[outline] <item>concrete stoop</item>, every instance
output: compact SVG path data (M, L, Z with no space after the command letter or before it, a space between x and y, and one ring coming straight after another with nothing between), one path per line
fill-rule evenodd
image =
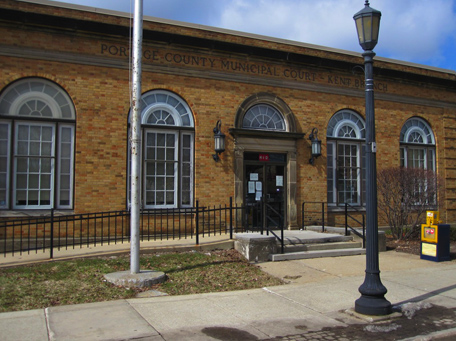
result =
M337 234L319 233L312 231L287 231L284 240L284 254L280 253L281 246L273 236L261 235L257 233L244 233L236 234L235 239L235 249L239 251L248 261L278 261L328 257L332 257L365 254L365 249L362 248L362 243L358 241L353 241L353 236L345 236Z

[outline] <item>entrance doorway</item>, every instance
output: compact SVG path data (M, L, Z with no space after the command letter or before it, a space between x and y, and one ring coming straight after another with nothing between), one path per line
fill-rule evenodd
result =
M286 209L287 205L286 200L287 196L286 193L286 154L276 153L264 153L244 152L244 163L245 171L244 186L246 213L247 224L250 228L259 230L267 228L272 229L282 228L286 226Z

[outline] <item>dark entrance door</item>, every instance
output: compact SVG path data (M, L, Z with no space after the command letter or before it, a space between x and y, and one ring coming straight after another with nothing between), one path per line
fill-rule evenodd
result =
M270 153L244 153L245 178L244 183L245 203L247 207L246 214L247 223L251 229L260 229L264 228L275 229L285 226L286 194L286 154Z

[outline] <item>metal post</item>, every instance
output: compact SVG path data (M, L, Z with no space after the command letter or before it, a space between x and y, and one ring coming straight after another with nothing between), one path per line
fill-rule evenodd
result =
M199 245L199 202L197 199L196 204L196 214L195 218L196 232L196 245Z
M348 205L349 204L345 203L345 236L348 236Z
M140 122L141 106L140 102L141 94L141 78L142 72L141 68L142 46L142 31L143 9L143 0L135 0L134 15L133 42L132 80L132 102L131 131L130 137L131 141L131 209L130 234L131 251L130 268L131 274L136 274L140 272L139 263L139 252L140 244L139 235L140 213L140 188L139 184L140 174L140 159L141 127Z
M232 197L230 197L230 210L229 214L230 224L230 240L233 239L233 204Z
M50 225L51 223L50 234L50 259L53 259L54 238L54 208L52 208L51 211L51 220Z
M377 202L377 182L376 159L375 123L374 100L373 61L375 53L370 50L363 52L365 72L366 126L366 211L367 225L366 248L366 266L364 283L359 288L362 297L355 301L355 311L362 314L371 315L386 315L392 312L392 308L391 304L384 296L387 291L386 287L382 284L380 279L378 245L378 225Z
M326 232L325 231L325 221L324 216L325 218L324 202L322 202L322 233Z
M280 214L279 216L279 220L281 227L281 253L284 254L284 239L285 217L282 217ZM281 210L281 203L279 203L279 212L283 212Z

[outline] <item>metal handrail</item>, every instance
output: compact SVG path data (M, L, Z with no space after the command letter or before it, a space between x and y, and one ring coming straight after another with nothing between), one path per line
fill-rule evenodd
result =
M281 234L280 238L273 230L272 231L269 227L267 223L266 226L267 230L271 232L276 238L280 243L281 247L281 252L283 255L284 251L284 226L283 221L284 223L284 218L282 214L274 209L272 206L267 203L266 202L266 207L270 209L276 214L279 216L279 222ZM270 219L268 215L266 213L266 217L267 217Z
M362 244L364 249L365 247L365 216L363 213L362 216L362 222L361 222L353 216L348 214L348 207L355 211L360 212L358 208L347 203L345 203L345 235L347 236L349 235L348 230L348 229L359 237L362 238ZM362 234L360 233L354 228L348 224L348 218L350 218L362 226Z
M301 214L302 218L301 226L302 224L302 229L305 229L305 204L319 204L321 203L321 219L322 231L324 234L325 230L325 202L307 202L303 202L302 207L302 212L301 210L302 216ZM311 213L319 213L320 211L308 211Z
M352 231L355 234L362 239L363 243L363 248L365 248L365 216L366 215L362 214L362 221L360 221L355 217L349 213L348 206L350 209L359 213L363 213L357 207L347 203L344 205L345 225L344 223L345 231L345 235L348 235L348 230ZM321 216L322 232L325 232L325 204L328 204L324 202L302 202L302 209L301 213L302 218L301 225L302 229L306 229L306 213L317 214L321 212ZM321 210L307 211L305 210L306 204L321 204ZM362 234L348 223L349 219L350 219L362 226Z

